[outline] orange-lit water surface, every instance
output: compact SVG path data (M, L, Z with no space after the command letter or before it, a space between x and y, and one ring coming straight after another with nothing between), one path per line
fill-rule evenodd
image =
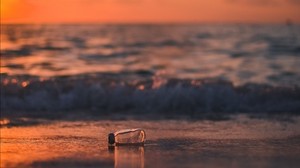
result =
M251 82L256 83L263 83L279 85L297 85L300 80L298 66L300 62L299 55L300 38L299 25L275 25L229 24L171 25L166 24L160 25L91 25L87 24L77 25L61 25L57 24L49 25L38 24L32 25L5 25L1 26L1 73L11 75L32 75L42 77L53 77L69 75L90 74L98 73L117 74L121 76L132 75L137 75L137 79L145 77L182 78L196 79L201 78L219 78L228 80L238 85Z
M250 119L242 116L231 120L215 122L215 121L162 120L158 121L138 121L134 120L124 121L91 121L47 122L41 125L6 127L10 120L2 120L1 135L1 167L103 167L197 167L201 166L208 167L218 167L226 165L230 167L258 166L267 167L295 167L299 166L300 146L300 141L299 118L292 121L282 121L258 119ZM145 146L123 146L112 148L108 148L107 143L107 134L112 131L127 128L134 128L141 127L145 129L147 134L147 141Z

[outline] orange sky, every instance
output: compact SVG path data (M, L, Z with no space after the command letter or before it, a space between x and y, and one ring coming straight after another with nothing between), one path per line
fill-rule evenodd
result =
M263 23L282 23L289 19L300 24L300 0L1 0L1 23L82 23L90 22L103 23L148 23L181 22L240 22Z

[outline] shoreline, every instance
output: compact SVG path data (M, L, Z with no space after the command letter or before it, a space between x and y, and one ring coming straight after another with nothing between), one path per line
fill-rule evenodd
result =
M293 114L279 114L261 113L255 114L243 113L235 114L205 113L199 116L181 115L159 115L161 116L150 114L137 115L135 114L120 114L98 115L95 116L91 115L86 115L86 112L80 112L82 113L77 113L73 115L62 116L58 115L43 115L31 115L21 116L23 115L18 116L14 115L10 116L0 116L0 128L11 127L34 126L34 125L49 124L56 122L86 122L109 121L125 121L129 120L136 121L157 121L172 120L194 122L209 121L213 122L232 121L241 119L256 119L268 121L272 121L291 122L291 123L300 121L300 116Z
M53 121L49 123L27 126L1 127L1 167L89 167L132 167L132 165L139 167L198 167L202 165L206 167L235 166L242 167L247 166L296 167L300 164L299 160L300 152L299 148L300 144L300 119L298 118L292 122L275 120L256 119L243 116L240 116L234 119L221 121L199 120L195 121L187 120L154 120L150 121L140 120L112 120L90 121ZM112 150L108 149L107 138L107 133L117 130L136 127L141 127L146 130L147 137L146 144L142 147L116 147Z

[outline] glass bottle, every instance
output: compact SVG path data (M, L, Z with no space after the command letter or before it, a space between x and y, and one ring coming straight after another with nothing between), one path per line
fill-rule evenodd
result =
M146 135L144 130L139 128L135 128L137 129L126 129L115 132L108 135L108 141L109 145L114 145L118 146L123 145L144 145L146 139Z

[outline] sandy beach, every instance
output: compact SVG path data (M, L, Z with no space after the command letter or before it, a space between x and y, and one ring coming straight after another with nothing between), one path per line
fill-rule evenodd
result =
M196 121L190 120L155 120L151 121L143 120L131 120L125 121L119 120L79 121L50 121L43 124L35 125L15 126L3 125L1 129L1 167L5 168L18 167L130 167L240 167L297 167L300 163L300 118L289 120L261 119L250 118L245 116L238 116L229 120L219 121L200 120ZM107 141L107 134L112 131L127 128L134 128L137 127L145 128L147 140L145 146L124 146L108 148Z

